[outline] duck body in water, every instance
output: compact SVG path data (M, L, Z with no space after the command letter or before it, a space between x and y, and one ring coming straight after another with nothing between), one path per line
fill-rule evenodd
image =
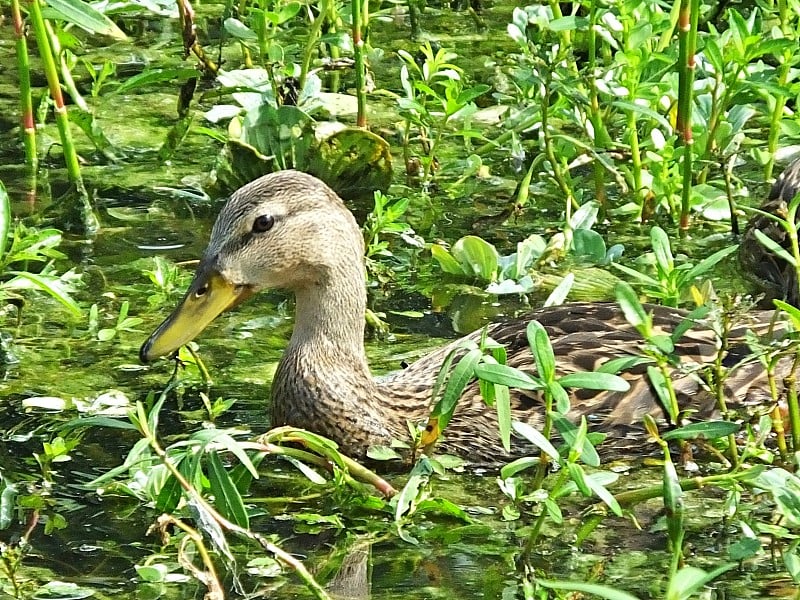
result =
M800 190L800 157L797 157L777 178L766 199L760 207L762 214L756 214L749 220L740 244L739 257L744 270L763 291L765 303L771 303L771 299L781 299L800 307L800 291L794 267L762 244L756 236L756 231L760 231L784 249L791 253L791 244L788 232L773 216L785 220L788 215L788 206Z
M265 288L287 289L297 298L294 332L275 373L271 392L272 426L289 425L305 428L335 440L346 454L360 458L371 445L389 445L394 439L408 441L408 423L426 423L431 406L432 389L440 368L456 341L428 355L395 374L376 381L369 372L364 345L366 297L363 237L357 222L339 197L319 179L296 171L280 171L260 178L235 191L220 213L201 262L183 301L143 345L139 356L146 362L170 354L199 334L215 317ZM610 359L641 354L643 341L616 305L581 303L538 309L522 318L491 325L487 334L506 346L509 365L532 373L537 369L526 338L527 323L534 318L546 328L553 345L559 374L594 369ZM621 374L631 385L627 392L574 390L569 415L575 422L585 415L592 429L611 433L602 446L612 452L641 451L644 433L641 423L646 413L663 420L664 411L650 385L644 364ZM474 382L466 389L438 448L476 462L497 462L508 457L501 447L494 408L486 407ZM700 322L676 343L676 352L687 367L674 369L673 378L681 407L704 419L716 411L716 398L700 384L690 365L704 365L715 359L721 345L713 329ZM729 404L770 401L765 372L758 361L744 361L735 368L724 384ZM512 417L538 427L543 421L543 403L538 391L512 390ZM648 305L656 327L670 334L686 317L684 310ZM726 358L734 363L747 353L744 326L732 331ZM768 323L772 312L751 314L755 327ZM531 451L520 446L511 455Z

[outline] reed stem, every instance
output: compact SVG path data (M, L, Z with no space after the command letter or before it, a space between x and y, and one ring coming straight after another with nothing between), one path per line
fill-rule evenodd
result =
M21 116L20 123L25 155L25 162L31 172L36 173L38 166L38 160L36 140L36 132L31 91L30 69L27 40L24 23L20 9L19 0L12 0L11 6L16 38L16 49L19 78L20 104L20 110Z
M51 97L54 103L54 110L69 180L83 198L88 198L83 182L77 153L71 136L69 117L61 90L58 72L45 21L43 17L39 0L30 0L30 13L38 47L48 84Z
M699 8L699 0L680 0L679 27L679 84L677 126L678 132L683 144L681 210L679 224L681 230L688 230L689 226L690 203L692 190L692 177L693 173L692 154L693 143L692 126L693 86L695 63L695 53Z
M364 42L362 38L362 33L368 18L368 4L363 0L352 0L352 35L354 47L355 73L357 106L357 121L356 123L358 127L366 127L366 76L363 52L364 50Z

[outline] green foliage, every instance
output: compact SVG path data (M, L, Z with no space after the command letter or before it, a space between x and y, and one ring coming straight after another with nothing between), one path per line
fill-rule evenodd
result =
M489 91L490 87L482 83L466 88L463 70L451 62L458 56L454 53L441 48L435 49L427 42L420 47L421 59L419 63L409 52L401 49L398 53L403 62L400 72L400 80L405 96L397 99L400 114L405 120L405 131L404 150L409 153L412 126L416 129L419 143L422 149L419 159L422 163L422 179L428 181L433 177L438 148L446 135L458 136L466 141L481 136L479 132L470 126L470 118L477 109L474 100ZM411 157L406 153L407 170L411 170ZM454 122L460 122L460 128L450 131Z
M100 321L99 308L97 304L93 304L89 313L89 333L101 342L108 342L115 338L121 332L138 332L136 327L142 323L143 319L139 317L129 317L128 313L130 306L127 300L120 305L119 312L116 317L116 322L110 327L100 327Z
M656 273L652 276L624 265L614 264L616 268L628 275L635 281L641 284L645 294L668 306L677 306L685 300L699 278L707 273L723 259L737 250L738 246L729 246L714 253L696 264L685 262L676 265L670 246L669 238L662 228L655 226L650 231L651 243L653 251L651 256L646 256L645 260L653 264Z
M598 204L588 201L574 213L569 221L566 233L557 233L548 240L536 233L517 243L515 253L501 256L494 245L477 236L471 235L459 238L449 250L439 244L431 244L431 254L445 273L490 284L485 288L487 292L500 295L529 293L541 286L551 284L537 270L550 269L555 261L563 260L570 270L580 271L593 266L603 267L615 262L623 254L623 245L617 244L607 248L604 238L592 229L598 217ZM595 270L583 282L596 297L604 297L606 282ZM618 279L608 273L607 280L611 281L611 288Z
M54 264L56 260L67 258L57 248L61 241L61 232L54 229L39 229L29 228L18 222L13 224L8 194L0 181L0 301L7 301L29 291L43 292L56 300L74 315L79 317L81 310L71 295L75 290L75 285L79 277L72 271L58 275Z

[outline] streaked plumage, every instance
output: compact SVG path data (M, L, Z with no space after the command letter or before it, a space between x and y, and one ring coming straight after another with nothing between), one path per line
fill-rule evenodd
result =
M755 231L760 231L784 248L789 250L790 242L786 230L776 221L764 215L756 214L749 221L742 238L739 254L744 269L764 291L767 302L773 298L782 299L797 306L800 298L796 273L793 267L781 258L768 250L764 246L755 236ZM788 212L788 205L800 190L800 157L797 157L778 177L764 202L759 208L765 212L786 219Z
M236 191L223 209L212 232L211 240L184 301L141 348L144 362L170 353L197 335L214 317L264 288L290 289L296 296L295 329L272 384L272 426L291 424L331 437L348 454L362 457L368 446L408 438L407 422L424 423L430 409L431 389L439 369L452 344L435 351L385 380L372 379L363 345L366 299L363 237L354 217L334 192L316 178L290 170L265 176ZM547 328L553 343L559 373L592 369L611 358L639 353L643 341L614 305L581 303L536 310L522 319L491 325L489 335L507 346L510 365L527 370L535 369L525 334L528 321L536 318ZM603 445L613 450L642 449L642 416L664 416L641 367L624 375L632 385L627 393L576 391L572 396L571 417L586 415L593 427L612 433ZM438 448L480 462L496 462L504 458L492 409L485 406L474 383L467 390ZM700 323L679 342L678 351L687 366L674 374L681 403L703 417L715 412L715 399L688 372L693 364L705 364L716 355L719 343L711 329ZM769 401L762 367L752 360L734 370L725 387L731 404ZM514 418L539 426L542 420L541 400L534 392L512 392ZM648 305L657 325L669 333L684 319L685 311ZM734 365L747 354L743 326L734 332L725 362ZM752 320L762 328L772 313L753 313ZM516 452L530 451L520 446Z

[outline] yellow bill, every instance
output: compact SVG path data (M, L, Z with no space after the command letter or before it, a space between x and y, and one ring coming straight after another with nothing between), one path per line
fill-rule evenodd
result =
M170 355L197 336L221 313L235 306L253 294L253 289L248 286L237 285L230 282L214 269L205 270L201 266L182 301L169 317L161 324L142 346L140 350L140 358L142 362L150 362L161 356Z

